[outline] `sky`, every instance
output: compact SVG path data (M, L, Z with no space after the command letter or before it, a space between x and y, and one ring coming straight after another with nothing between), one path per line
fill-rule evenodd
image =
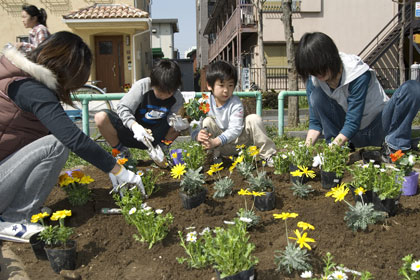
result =
M180 55L180 58L186 58L184 53L192 47L197 45L196 40L196 21L195 0L152 0L151 10L152 18L160 19L167 18L177 18L178 22L179 32L174 34L175 46L179 51Z

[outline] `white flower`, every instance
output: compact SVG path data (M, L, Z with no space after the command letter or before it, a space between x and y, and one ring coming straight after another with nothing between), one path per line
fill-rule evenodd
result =
M147 206L143 208L145 211L150 211L152 208L153 207Z
M369 164L366 164L362 165L362 168L368 168L369 166Z
M207 228L204 228L200 234L200 235L204 235L205 233L210 232L210 228L209 227L205 227Z
M310 271L306 271L304 272L299 276L302 278L307 279L312 278L312 272Z
M369 161L369 162L374 163L376 161L372 159L370 160Z
M252 221L252 219L250 218L244 217L240 217L240 220L247 223L251 223Z
M164 213L163 212L163 210L162 209L158 209L154 211L158 214Z
M195 231L191 232L190 232L187 234L186 241L191 242L196 242L197 238L197 232Z
M233 225L236 223L233 221L224 221L224 223L229 225Z
M134 167L131 165L128 166L129 169L133 169Z
M146 206L147 208L147 202L141 204L141 208L143 208L143 210Z
M340 271L336 270L338 271L336 271L330 276L334 277L331 279L342 280L347 280L348 278L348 277L344 272Z
M135 213L137 209L134 207L129 210L129 215L131 215Z
M138 170L136 174L140 176L143 176L144 174L140 169L139 172Z
M420 271L420 260L418 260L414 262L411 264L411 270L415 271L417 271L415 272Z
M145 214L147 216L151 215L153 213L150 211L146 211Z
M381 168L380 171L381 172L386 172L386 169Z
M287 154L281 154L281 156L283 159L287 159L288 158Z
M193 226L189 227L187 227L186 230L192 230L196 228Z
M376 164L372 165L376 168L380 168L380 165Z
M413 155L409 155L408 160L408 161L410 165L414 165L415 163L415 157Z

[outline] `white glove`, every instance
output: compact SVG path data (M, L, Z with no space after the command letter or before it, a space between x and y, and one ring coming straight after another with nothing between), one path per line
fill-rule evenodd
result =
M113 190L111 191L118 191L119 188L125 183L133 184L137 186L140 190L143 195L146 195L144 186L141 179L140 175L137 175L131 171L126 169L124 166L121 166L121 170L116 174L109 173L109 176L113 185Z
M315 167L322 166L323 162L323 156L322 154L318 154L320 155L316 155L313 159L313 163L312 166Z
M145 139L150 140L148 141L153 142L154 140L153 136L146 131L143 126L136 122L132 125L131 130L133 131L134 135L134 137L136 140L141 142L147 146L149 145Z
M176 113L171 113L173 114L169 116L169 125L172 127L178 132L186 129L189 128L189 123L186 118L183 118L179 115L174 114Z

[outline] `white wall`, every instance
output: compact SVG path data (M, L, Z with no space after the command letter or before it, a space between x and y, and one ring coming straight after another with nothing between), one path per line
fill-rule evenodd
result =
M164 53L164 58L174 59L173 53L174 47L174 37L173 33L172 24L168 23L163 23L155 24L157 23L152 23L152 30L156 29L155 33L152 32L152 48L161 48L163 53Z

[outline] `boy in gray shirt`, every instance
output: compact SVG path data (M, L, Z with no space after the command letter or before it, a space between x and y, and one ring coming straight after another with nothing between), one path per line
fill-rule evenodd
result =
M235 145L255 145L260 151L260 155L262 159L266 160L268 166L273 166L273 161L272 157L276 151L274 142L267 136L261 117L255 114L248 115L244 118L244 110L242 102L237 96L232 96L237 83L237 75L236 68L227 62L223 61L217 61L209 65L206 75L207 85L212 94L210 95L209 100L210 110L207 117L203 121L203 129L194 131L191 138L202 144L205 149L212 150L215 161L220 161L219 156L225 156L236 155L238 152Z

